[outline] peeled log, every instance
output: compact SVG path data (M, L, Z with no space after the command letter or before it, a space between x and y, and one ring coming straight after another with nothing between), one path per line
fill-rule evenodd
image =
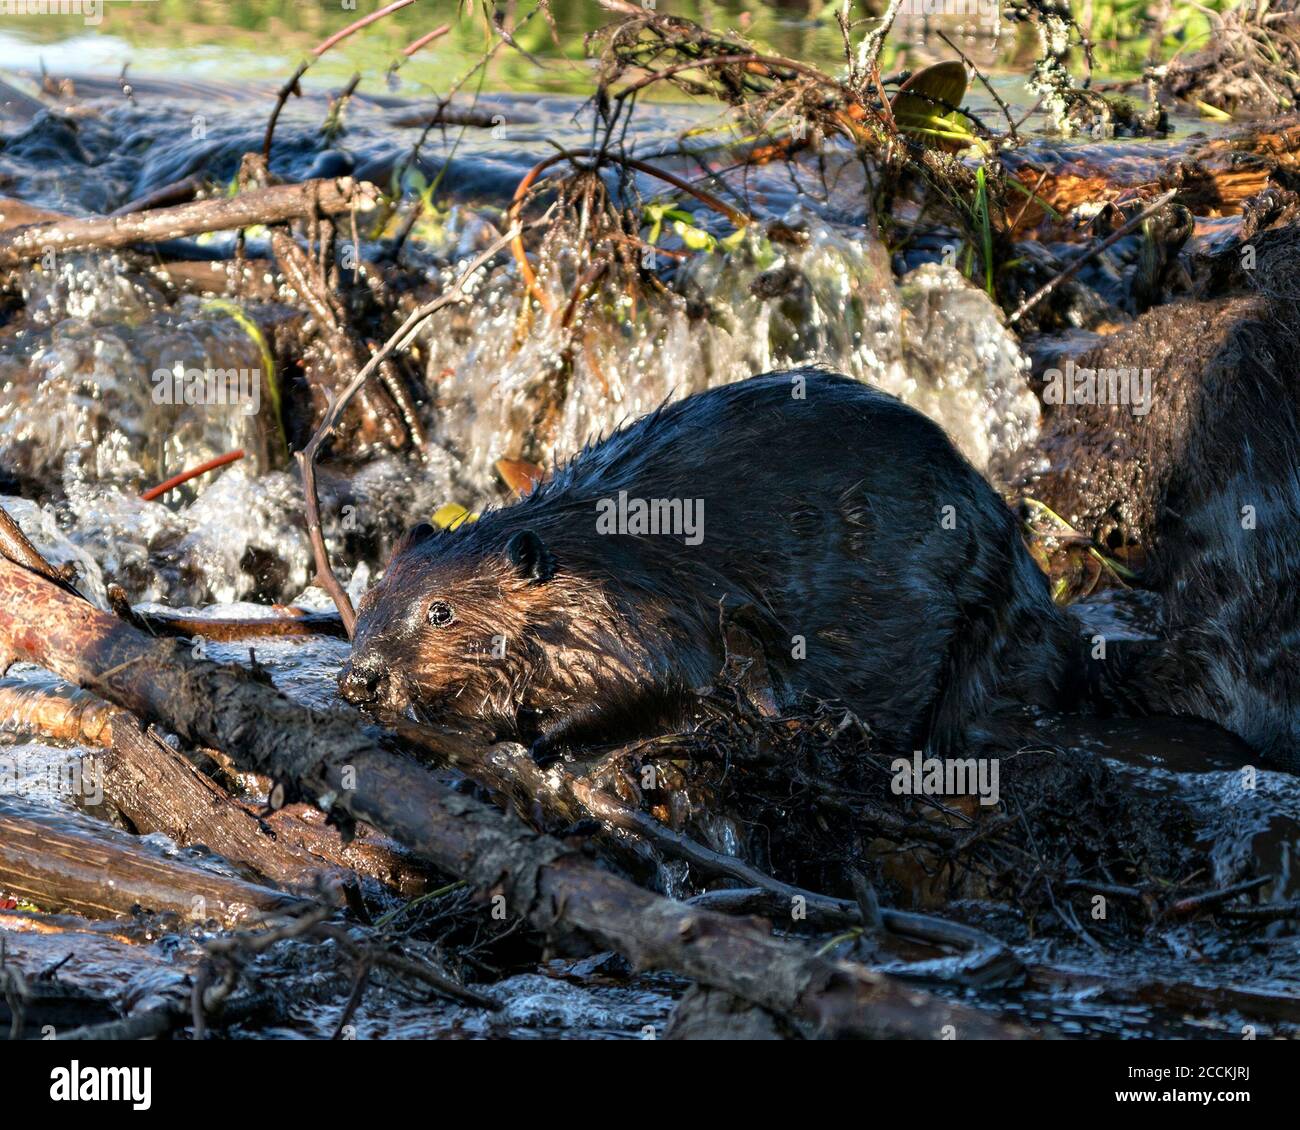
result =
M159 856L139 846L129 835L62 816L46 808L0 797L0 890L50 909L67 909L91 918L130 916L136 911L174 914L190 922L218 921L225 929L254 924L305 904L289 895Z
M202 845L258 878L282 886L313 888L320 876L336 871L370 877L412 897L431 889L429 869L387 838L365 827L346 845L336 829L325 826L323 814L305 805L291 805L265 816L232 797L178 753L142 727L132 714L76 688L33 689L9 680L0 680L0 718L8 725L64 741L105 747L92 756L104 794L141 835L160 831L182 846Z
M69 218L17 227L0 234L0 267L10 267L40 258L46 251L60 252L99 249L118 249L140 242L159 242L211 232L278 223L302 217L339 214L356 206L363 211L373 200L373 189L347 178L310 180L299 184L278 185L244 192L232 197L223 197L112 217Z

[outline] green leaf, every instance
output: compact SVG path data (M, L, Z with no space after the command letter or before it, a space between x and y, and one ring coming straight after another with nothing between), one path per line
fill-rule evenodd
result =
M903 132L925 135L951 133L958 138L975 137L966 126L964 116L957 112L966 94L968 82L965 65L955 60L932 65L914 73L902 86L891 101L891 108L896 123Z
M689 249L695 251L712 251L717 243L714 238L707 232L678 220L674 222L673 227L685 246Z
M977 169L976 180L977 185L975 211L980 226L982 243L982 256L985 269L985 288L990 297L995 299L992 234L985 167L982 165Z

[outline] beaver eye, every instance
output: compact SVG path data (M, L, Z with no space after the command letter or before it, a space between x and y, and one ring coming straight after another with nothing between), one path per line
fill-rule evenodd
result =
M450 624L454 618L454 612L450 604L441 600L435 600L430 604L427 614L428 622L435 627L444 627Z

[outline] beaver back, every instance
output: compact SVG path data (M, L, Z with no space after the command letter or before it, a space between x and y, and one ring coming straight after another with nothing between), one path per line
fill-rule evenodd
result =
M891 396L849 378L813 369L766 374L674 402L583 450L529 497L449 533L420 539L390 571L393 582L363 614L358 644L385 636L367 629L419 597L413 586L435 576L472 578L484 562L503 569L522 537L545 557L547 574L519 590L531 605L519 614L517 660L523 666L506 680L533 712L576 701L662 705L714 680L723 662L720 618L743 607L761 634L778 697L787 703L804 694L842 701L899 748L960 745L991 714L1010 703L1053 703L1059 699L1073 634L1020 540L1015 517L936 425ZM661 514L697 515L697 526L648 531L628 519L640 503L663 503ZM498 577L497 588L516 604L521 593Z

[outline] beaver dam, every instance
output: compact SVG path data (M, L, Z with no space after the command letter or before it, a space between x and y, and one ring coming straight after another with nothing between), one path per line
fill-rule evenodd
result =
M349 8L261 2L95 6L7 19L0 41L0 1028L13 1038L1283 1038L1300 1036L1300 259L1300 15L1293 4L825 3L365 3Z

